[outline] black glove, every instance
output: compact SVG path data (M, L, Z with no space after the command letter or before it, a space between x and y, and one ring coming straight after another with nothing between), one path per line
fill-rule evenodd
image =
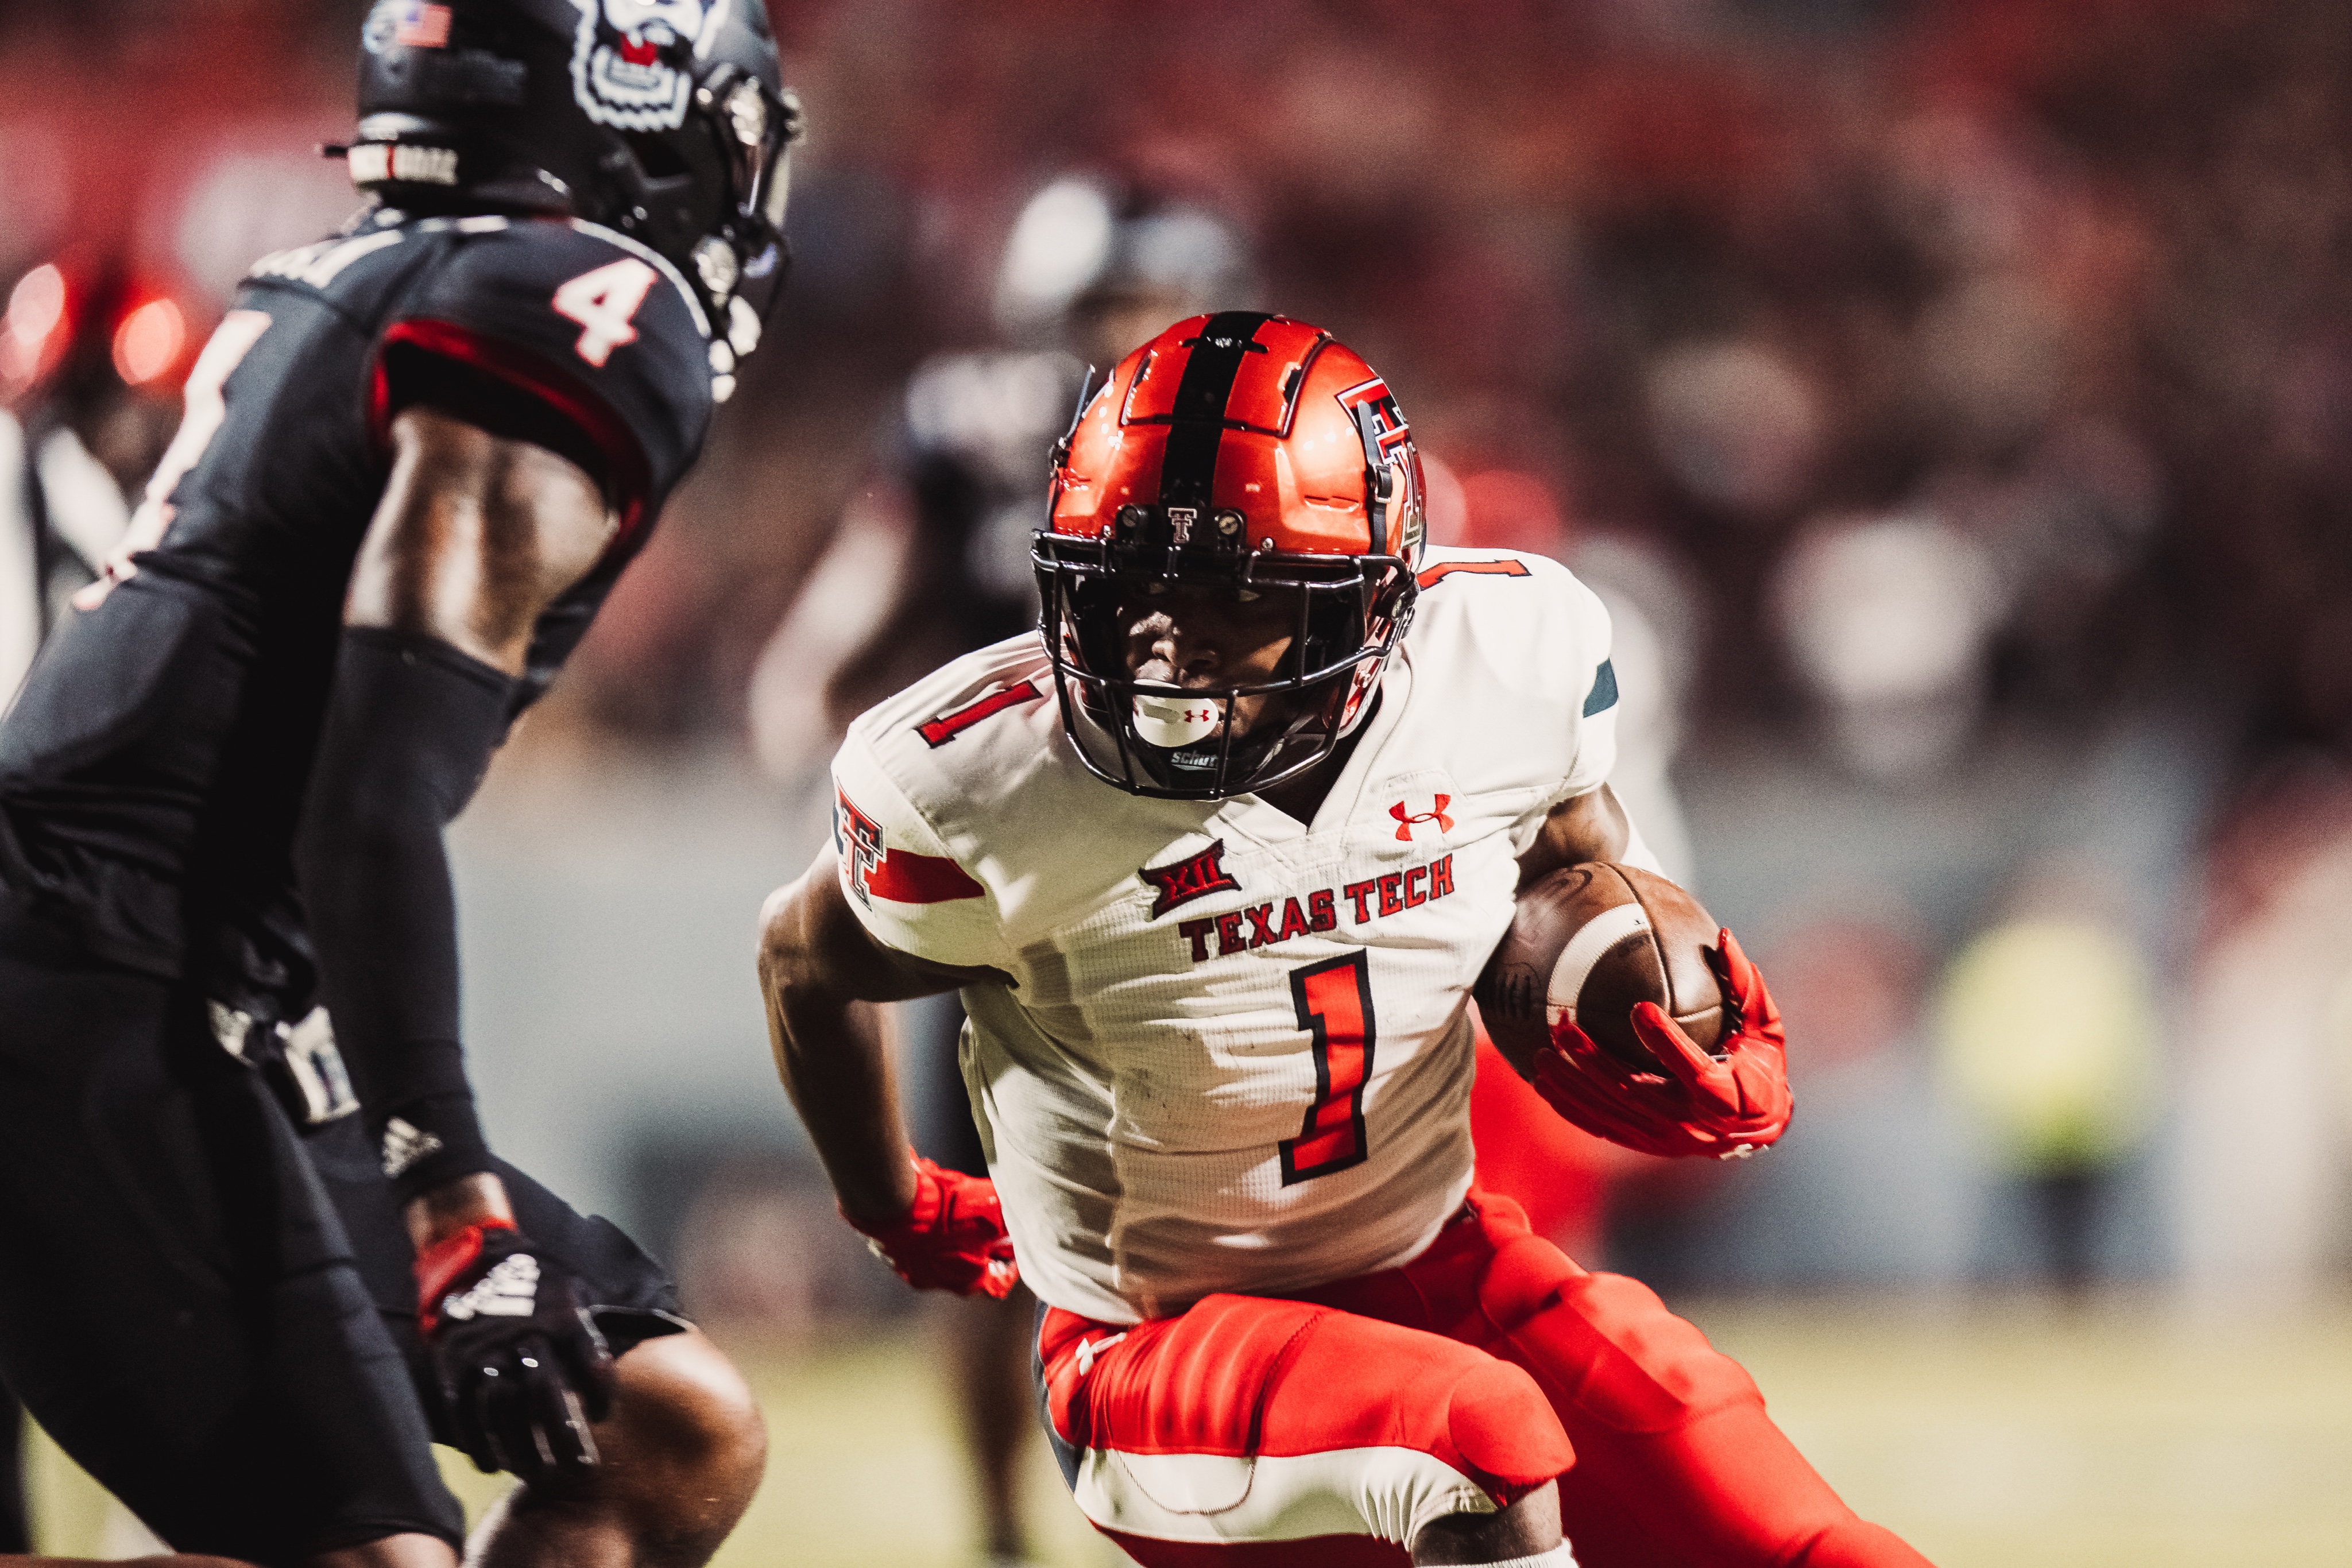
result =
M481 1471L506 1470L524 1479L586 1469L600 1460L591 1425L608 1415L614 1379L614 1357L590 1313L580 1281L507 1222L491 1220L447 1237L417 1255L415 1270L419 1287L419 1323L456 1441Z

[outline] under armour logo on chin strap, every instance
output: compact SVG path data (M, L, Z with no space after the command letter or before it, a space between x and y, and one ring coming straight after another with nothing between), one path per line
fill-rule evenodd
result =
M1412 841L1414 826L1422 822L1435 821L1442 833L1451 831L1454 825L1454 820L1445 810L1451 800L1451 795L1435 793L1433 798L1433 809L1426 812L1408 813L1406 803L1401 800L1389 807L1390 815L1400 824L1394 836L1401 841Z

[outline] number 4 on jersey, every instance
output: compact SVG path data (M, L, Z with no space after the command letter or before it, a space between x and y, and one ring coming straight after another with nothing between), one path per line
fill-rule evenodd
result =
M633 341L638 337L632 320L658 277L654 268L638 259L624 258L572 278L555 291L551 302L554 311L583 327L574 350L592 366L603 368L614 349Z
M1366 952L1360 952L1295 970L1290 977L1299 1027L1311 1034L1317 1071L1316 1096L1309 1107L1299 1136L1281 1141L1278 1146L1285 1186L1362 1164L1368 1151L1363 1100L1372 1064L1376 1032Z

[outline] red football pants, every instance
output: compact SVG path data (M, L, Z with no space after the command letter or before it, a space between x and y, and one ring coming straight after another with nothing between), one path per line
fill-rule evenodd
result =
M1131 1326L1098 1323L1056 1309L1046 1312L1040 1341L1048 1415L1064 1453L1076 1452L1076 1497L1092 1521L1146 1568L1396 1568L1421 1526L1445 1513L1495 1511L1558 1478L1564 1529L1581 1568L1924 1565L1926 1561L1888 1531L1858 1520L1769 1421L1753 1380L1634 1280L1585 1271L1530 1230L1511 1200L1475 1192L1465 1210L1413 1263L1286 1299L1213 1294L1178 1316Z

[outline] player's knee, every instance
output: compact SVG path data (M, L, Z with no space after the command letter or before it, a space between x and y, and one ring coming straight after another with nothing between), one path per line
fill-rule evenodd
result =
M620 1358L612 1422L619 1427L614 1438L628 1454L677 1479L691 1477L690 1488L707 1496L739 1495L747 1501L763 1469L766 1449L765 1422L749 1386L726 1356L698 1333L684 1333L644 1342Z
M1542 1489L1573 1463L1573 1451L1560 1421L1534 1379L1523 1369L1501 1361L1484 1358L1456 1379L1446 1404L1446 1438L1479 1485L1507 1505Z
M1672 1313L1650 1289L1624 1276L1538 1268L1545 1244L1529 1238L1525 1247L1508 1248L1491 1270L1481 1302L1507 1333L1520 1359L1541 1373L1559 1394L1564 1420L1571 1411L1623 1433L1664 1433L1740 1403L1762 1404L1757 1386L1737 1362L1715 1350L1696 1327Z

